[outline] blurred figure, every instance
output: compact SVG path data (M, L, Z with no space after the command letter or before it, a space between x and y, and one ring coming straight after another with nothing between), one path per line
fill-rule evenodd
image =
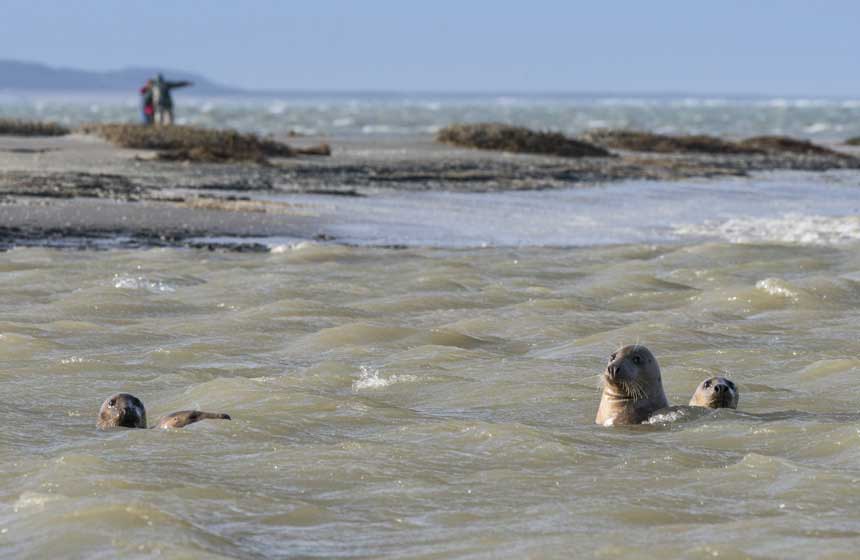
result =
M144 125L152 125L154 121L154 115L155 111L154 107L153 80L149 79L141 89L140 87L142 120Z
M174 119L173 110L173 103L171 95L171 90L177 88L191 86L193 82L185 81L177 81L173 82L165 81L162 74L158 74L151 87L153 94L153 101L155 112L155 123L162 125L168 125L173 124Z

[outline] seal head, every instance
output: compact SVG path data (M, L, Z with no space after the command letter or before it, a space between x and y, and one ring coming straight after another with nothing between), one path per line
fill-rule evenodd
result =
M660 368L656 359L646 347L639 345L630 345L621 348L612 354L602 377L602 396L595 422L605 426L638 424L644 422L657 410L667 407L668 403L663 389Z
M100 409L97 423L97 427L102 430L119 427L134 428L146 428L147 424L145 408L143 402L133 395L126 393L118 393L105 400Z
M723 377L716 376L706 379L699 384L689 403L690 406L695 406L713 408L727 408L736 409L739 398L739 393L736 384L730 380Z

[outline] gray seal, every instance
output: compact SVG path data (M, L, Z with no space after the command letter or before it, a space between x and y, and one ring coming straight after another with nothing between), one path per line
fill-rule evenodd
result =
M126 393L118 393L105 400L100 409L97 422L97 427L102 430L120 427L131 428L147 428L146 411L142 401L133 395ZM231 420L229 414L187 410L172 413L160 418L152 428L181 428L204 419L220 419Z
M716 376L703 380L698 386L689 403L690 406L695 406L711 408L727 408L736 409L739 398L739 392L735 383L730 380L723 377Z
M602 377L602 395L595 422L604 426L639 424L647 420L655 411L668 407L668 402L663 389L660 368L656 359L646 347L639 345L629 345L618 350L611 355Z

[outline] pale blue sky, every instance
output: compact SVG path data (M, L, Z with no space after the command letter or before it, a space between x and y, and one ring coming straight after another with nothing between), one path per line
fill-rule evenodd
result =
M166 66L202 73L222 83L248 88L328 90L630 92L750 93L818 95L860 95L860 0L568 0L493 1L323 0L172 1L156 0L3 0L0 6L0 57L100 70L131 66Z

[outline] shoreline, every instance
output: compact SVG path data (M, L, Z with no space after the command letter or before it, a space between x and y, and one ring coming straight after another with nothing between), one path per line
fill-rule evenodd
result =
M350 197L369 197L388 192L430 192L487 193L585 187L633 180L654 181L705 180L745 176L758 172L783 170L820 171L835 169L860 169L860 160L790 154L754 155L661 154L618 152L619 158L568 158L483 151L437 144L428 136L366 140L350 138L304 137L288 139L291 145L302 147L325 141L333 146L333 155L327 158L302 157L275 159L272 165L154 162L152 151L121 149L94 137L75 134L63 137L24 137L0 136L0 250L22 245L83 248L124 247L189 247L243 251L268 249L259 243L199 242L201 238L243 238L286 237L302 240L338 241L326 231L331 222L307 206L270 200L273 196L297 194L329 195L339 200ZM829 146L855 156L860 151L844 146Z

